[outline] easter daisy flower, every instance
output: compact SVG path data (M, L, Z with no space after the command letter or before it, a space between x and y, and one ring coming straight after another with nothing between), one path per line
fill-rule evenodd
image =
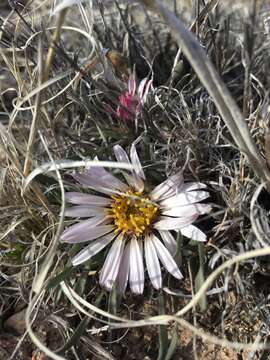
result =
M135 169L130 173L123 172L125 182L114 176L103 168L94 166L83 172L74 176L77 181L85 187L93 190L100 195L75 192L66 192L66 201L74 205L67 209L65 215L69 217L79 218L89 218L67 228L62 234L61 238L65 243L73 244L89 242L72 260L73 267L79 265L91 258L106 247L110 246L100 274L100 285L111 291L114 283L121 294L125 291L128 282L133 293L142 294L144 287L144 258L149 277L154 288L158 289L162 288L161 264L174 278L181 279L182 275L174 259L177 248L177 244L174 234L179 231L186 237L199 241L206 241L206 235L192 224L199 216L210 211L210 204L198 203L209 197L209 193L205 190L206 186L198 182L190 182L184 183L183 176L181 171L169 177L150 192L145 192L145 175L133 143L130 152L130 159L122 147L117 144L114 148L114 153L117 161L132 164Z
M128 90L121 94L118 100L119 104L116 111L116 116L120 119L126 121L130 120L134 120L134 119L141 110L142 106L146 101L150 88L152 84L152 80L147 80L146 78L142 80L137 88L134 74L131 74L128 81Z

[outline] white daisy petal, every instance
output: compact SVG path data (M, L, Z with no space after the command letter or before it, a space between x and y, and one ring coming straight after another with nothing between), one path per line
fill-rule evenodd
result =
M155 229L160 230L177 230L190 224L196 220L198 216L199 215L195 215L193 216L181 217L177 218L173 218L165 217L161 216L159 221L156 222L153 226Z
M69 233L67 228L67 232L62 234L61 239L63 241L70 244L75 243L87 242L88 241L94 240L108 233L113 231L116 227L112 225L105 225L95 226L92 224L91 228L87 232L83 230L79 230L75 232Z
M122 236L118 236L114 241L108 253L100 274L100 280L99 278L100 285L104 286L107 290L111 290L118 274L124 248L125 243Z
M143 179L145 178L144 175L136 150L135 146L136 145L132 144L131 149L131 155L132 153L131 160L132 164L136 167L136 169L132 171L132 175L130 175L126 173L123 174L128 184L134 188L138 191L142 192L144 189L144 183ZM116 145L115 147L114 145L114 151L117 161L120 162L130 163L130 161L125 151L120 145Z
M154 288L159 289L161 288L162 284L161 272L158 258L155 247L150 236L147 236L144 241L145 257L147 268L149 276L150 279Z
M135 167L135 172L141 179L145 180L145 176L144 172L142 168L142 166L137 153L136 148L134 143L132 143L130 151L130 157L132 165Z
M162 209L162 215L177 217L191 216L196 215L200 215L204 214L209 213L211 209L211 205L207 204L195 203L196 204L192 204L183 206L168 208Z
M161 200L166 198L177 194L177 188L179 191L183 183L183 175L182 171L179 171L179 172L171 176L163 182L154 188L150 194L151 199L154 201Z
M68 217L90 217L96 215L104 216L104 218L106 214L106 210L102 207L93 205L81 205L77 206L74 206L66 209L65 212L65 216Z
M88 260L99 252L104 248L112 241L116 234L112 233L111 233L100 238L93 242L78 253L72 260L72 264L73 266L77 266L84 262Z
M153 243L156 249L157 254L164 267L166 268L168 272L172 274L175 278L179 279L183 278L183 277L176 263L173 258L169 252L159 239L156 236L152 235L152 237Z
M90 188L94 190L105 194L112 195L116 193L117 191L118 190L109 187L103 183L97 178L90 177L86 174L84 173L80 173L82 174L77 174L73 175L74 179L79 182L79 183L85 187Z
M170 253L173 257L176 255L177 249L177 242L176 240L170 231L163 230L159 230L159 234L160 234L163 241L166 247Z
M139 175L134 172L132 172L132 176L129 181L136 190L140 192L143 192L144 188L144 182Z
M172 207L176 207L193 204L201 201L204 200L210 196L208 192L204 191L192 191L188 192L181 192L178 194L174 196L168 198L160 202L160 206L168 208Z
M120 270L118 273L117 280L116 278L117 289L121 295L122 294L125 292L128 280L130 265L130 241L125 247L125 249L123 253L121 262L120 266Z
M78 239L81 237L85 237L85 234L88 234L91 229L96 226L107 221L107 219L102 216L96 216L86 220L80 221L80 222L73 225L64 230L64 231L61 236L61 240L63 241L67 241L75 237Z
M188 225L188 226L181 228L180 230L183 236L184 235L186 237L196 241L205 242L207 239L206 235L199 229L196 227L192 225Z
M115 156L118 162L120 162L130 164L130 161L126 152L120 145L115 145L113 148Z
M144 271L142 255L141 251L136 238L134 236L130 241L130 268L129 277L130 287L133 293L138 294L142 294L144 287Z
M136 171L132 171L132 175L128 174L125 172L123 172L123 176L124 176L128 184L132 187L139 191L143 191L144 187L144 183L142 179L134 172ZM114 149L114 153L116 158L118 162L122 162L130 164L130 161L127 154L123 148L119 145L115 145L113 149Z
M74 178L82 184L94 189L102 189L99 191L111 193L113 189L113 191L123 191L123 192L128 190L128 186L111 174L101 167L94 167L94 166L81 174L75 175ZM104 189L106 191L101 191Z
M184 192L189 191L201 189L204 189L208 186L204 184L199 182L189 182L184 184L183 185L183 186L181 190Z
M115 188L115 189L120 191L124 191L128 190L128 186L120 180L107 171L102 167L91 167L89 170L89 174L93 177L98 179L102 181L105 185L109 186L109 188Z
M65 198L66 202L74 204L83 205L100 205L104 206L108 205L113 201L110 199L105 197L88 194L77 192L68 192L65 194Z

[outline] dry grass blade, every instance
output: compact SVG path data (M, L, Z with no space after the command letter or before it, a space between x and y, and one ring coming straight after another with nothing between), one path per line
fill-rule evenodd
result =
M43 0L11 0L17 6L12 11L0 2L0 60L3 70L0 75L0 316L0 359L2 355L2 336L11 335L7 321L22 308L26 321L25 335L11 343L3 357L19 360L44 357L54 359L158 359L236 359L240 352L243 358L270 357L269 331L270 195L265 189L270 177L263 158L270 164L269 97L270 78L267 72L270 45L269 29L263 27L262 15L270 25L270 9L264 12L263 1L253 0L240 7L241 1L195 0L152 0L130 1L55 0L53 4ZM64 193L103 196L99 190L108 190L109 184L97 191L83 186L73 177L73 173L95 166L109 167L109 173L122 181L132 167L128 163L113 163L115 146L119 145L128 152L133 141L137 143L137 150L146 176L145 195L157 185L182 169L186 182L198 181L207 185L213 210L197 219L195 225L207 235L207 242L201 244L199 253L196 243L185 236L176 236L176 260L184 279L177 280L162 271L164 306L158 306L157 297L161 294L152 286L146 266L143 295L134 295L129 284L124 295L117 294L117 286L110 295L99 282L110 248L106 248L79 266L72 266L71 259L86 247L86 243L68 245L60 240L63 229L84 222L84 218L68 217L69 206L74 207ZM130 88L127 78L134 71L137 92L144 79L151 79L153 86L136 117L125 124L117 115L122 98ZM105 48L124 55L126 71L118 71L118 65L112 62ZM158 343L158 329L161 325L170 338L175 337L169 350L165 332ZM115 188L105 198L124 194ZM207 300L206 312L198 306L206 296ZM68 12L63 25L61 15L63 10ZM257 4L256 12L250 11L253 2ZM179 20L168 9L173 9ZM91 161L96 158L109 161ZM138 195L129 195L135 201ZM123 106L130 116L129 107Z
M235 142L241 151L246 155L255 172L263 182L266 182L267 189L270 189L270 172L264 160L261 156L252 138L247 125L239 108L225 85L217 73L213 65L198 41L193 35L173 13L168 9L164 5L161 1L157 0L151 2L163 17L168 25L171 29L174 36L182 50L196 72L202 83L212 97Z
M45 64L42 82L48 80L49 74L53 59L53 56L56 44L57 44L60 38L61 33L61 29L64 22L67 10L68 9L62 9L60 13L58 19L56 28L52 38L50 46L48 52Z
M204 7L200 13L199 12L198 19L195 20L190 27L190 31L195 32L197 24L198 22L199 24L204 21L206 21L205 20L218 4L219 2L219 0L210 0Z
M36 96L34 110L28 141L27 146L24 165L23 173L25 177L29 175L30 171L31 163L30 157L31 159L31 153L35 139L37 131L38 125L38 119L40 110L41 100L41 94L39 91ZM42 66L42 49L40 41L39 43L39 72L39 76L41 80Z
M132 170L134 168L131 164L113 162L107 161L85 160L80 161L62 160L52 162L48 162L44 164L32 171L26 179L24 183L23 192L37 175L44 174L53 171L59 170L76 168L93 166L98 167L107 167L124 169L128 170Z

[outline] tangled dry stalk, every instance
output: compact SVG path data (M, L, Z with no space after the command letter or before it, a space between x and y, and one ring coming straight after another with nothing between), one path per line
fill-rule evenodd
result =
M269 117L269 87L268 62L270 51L269 10L264 2L254 0L247 6L234 11L215 0L196 0L192 9L173 1L171 8L159 0L127 3L119 1L97 2L87 1L53 14L53 2L36 0L22 3L14 1L0 9L0 60L1 64L0 81L0 207L1 211L0 252L0 332L0 357L14 359L41 359L40 350L51 359L115 359L119 358L182 359L266 359L269 355L269 239ZM79 268L71 268L70 258L76 250L58 243L62 228L70 223L63 219L65 190L77 190L69 169L88 166L96 155L117 173L118 169L111 154L115 143L126 147L137 138L146 173L154 185L183 166L186 179L205 182L210 189L213 212L199 220L198 224L209 236L205 247L179 238L180 260L185 277L183 281L175 281L168 277L164 278L164 292L157 293L148 286L142 298L129 294L119 303L115 293L108 294L99 287L97 278L102 256ZM154 87L142 111L133 123L121 122L110 109L115 109L127 76L134 68L139 80L152 76ZM18 313L23 313L25 321L20 329L9 320Z

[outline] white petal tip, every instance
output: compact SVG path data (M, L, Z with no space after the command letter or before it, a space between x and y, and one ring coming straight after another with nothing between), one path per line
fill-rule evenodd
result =
M183 276L180 272L179 270L179 273L173 275L176 277L176 278L180 280L183 279Z
M207 241L207 237L205 233L203 233L200 229L195 226L191 225L190 225L180 229L180 232L186 237L191 239L192 240L201 242L205 242Z
M79 261L76 261L76 259L71 261L73 267L75 267L81 264L83 262Z
M136 295L142 295L143 291L143 289L139 289L137 290L133 289L132 292Z

